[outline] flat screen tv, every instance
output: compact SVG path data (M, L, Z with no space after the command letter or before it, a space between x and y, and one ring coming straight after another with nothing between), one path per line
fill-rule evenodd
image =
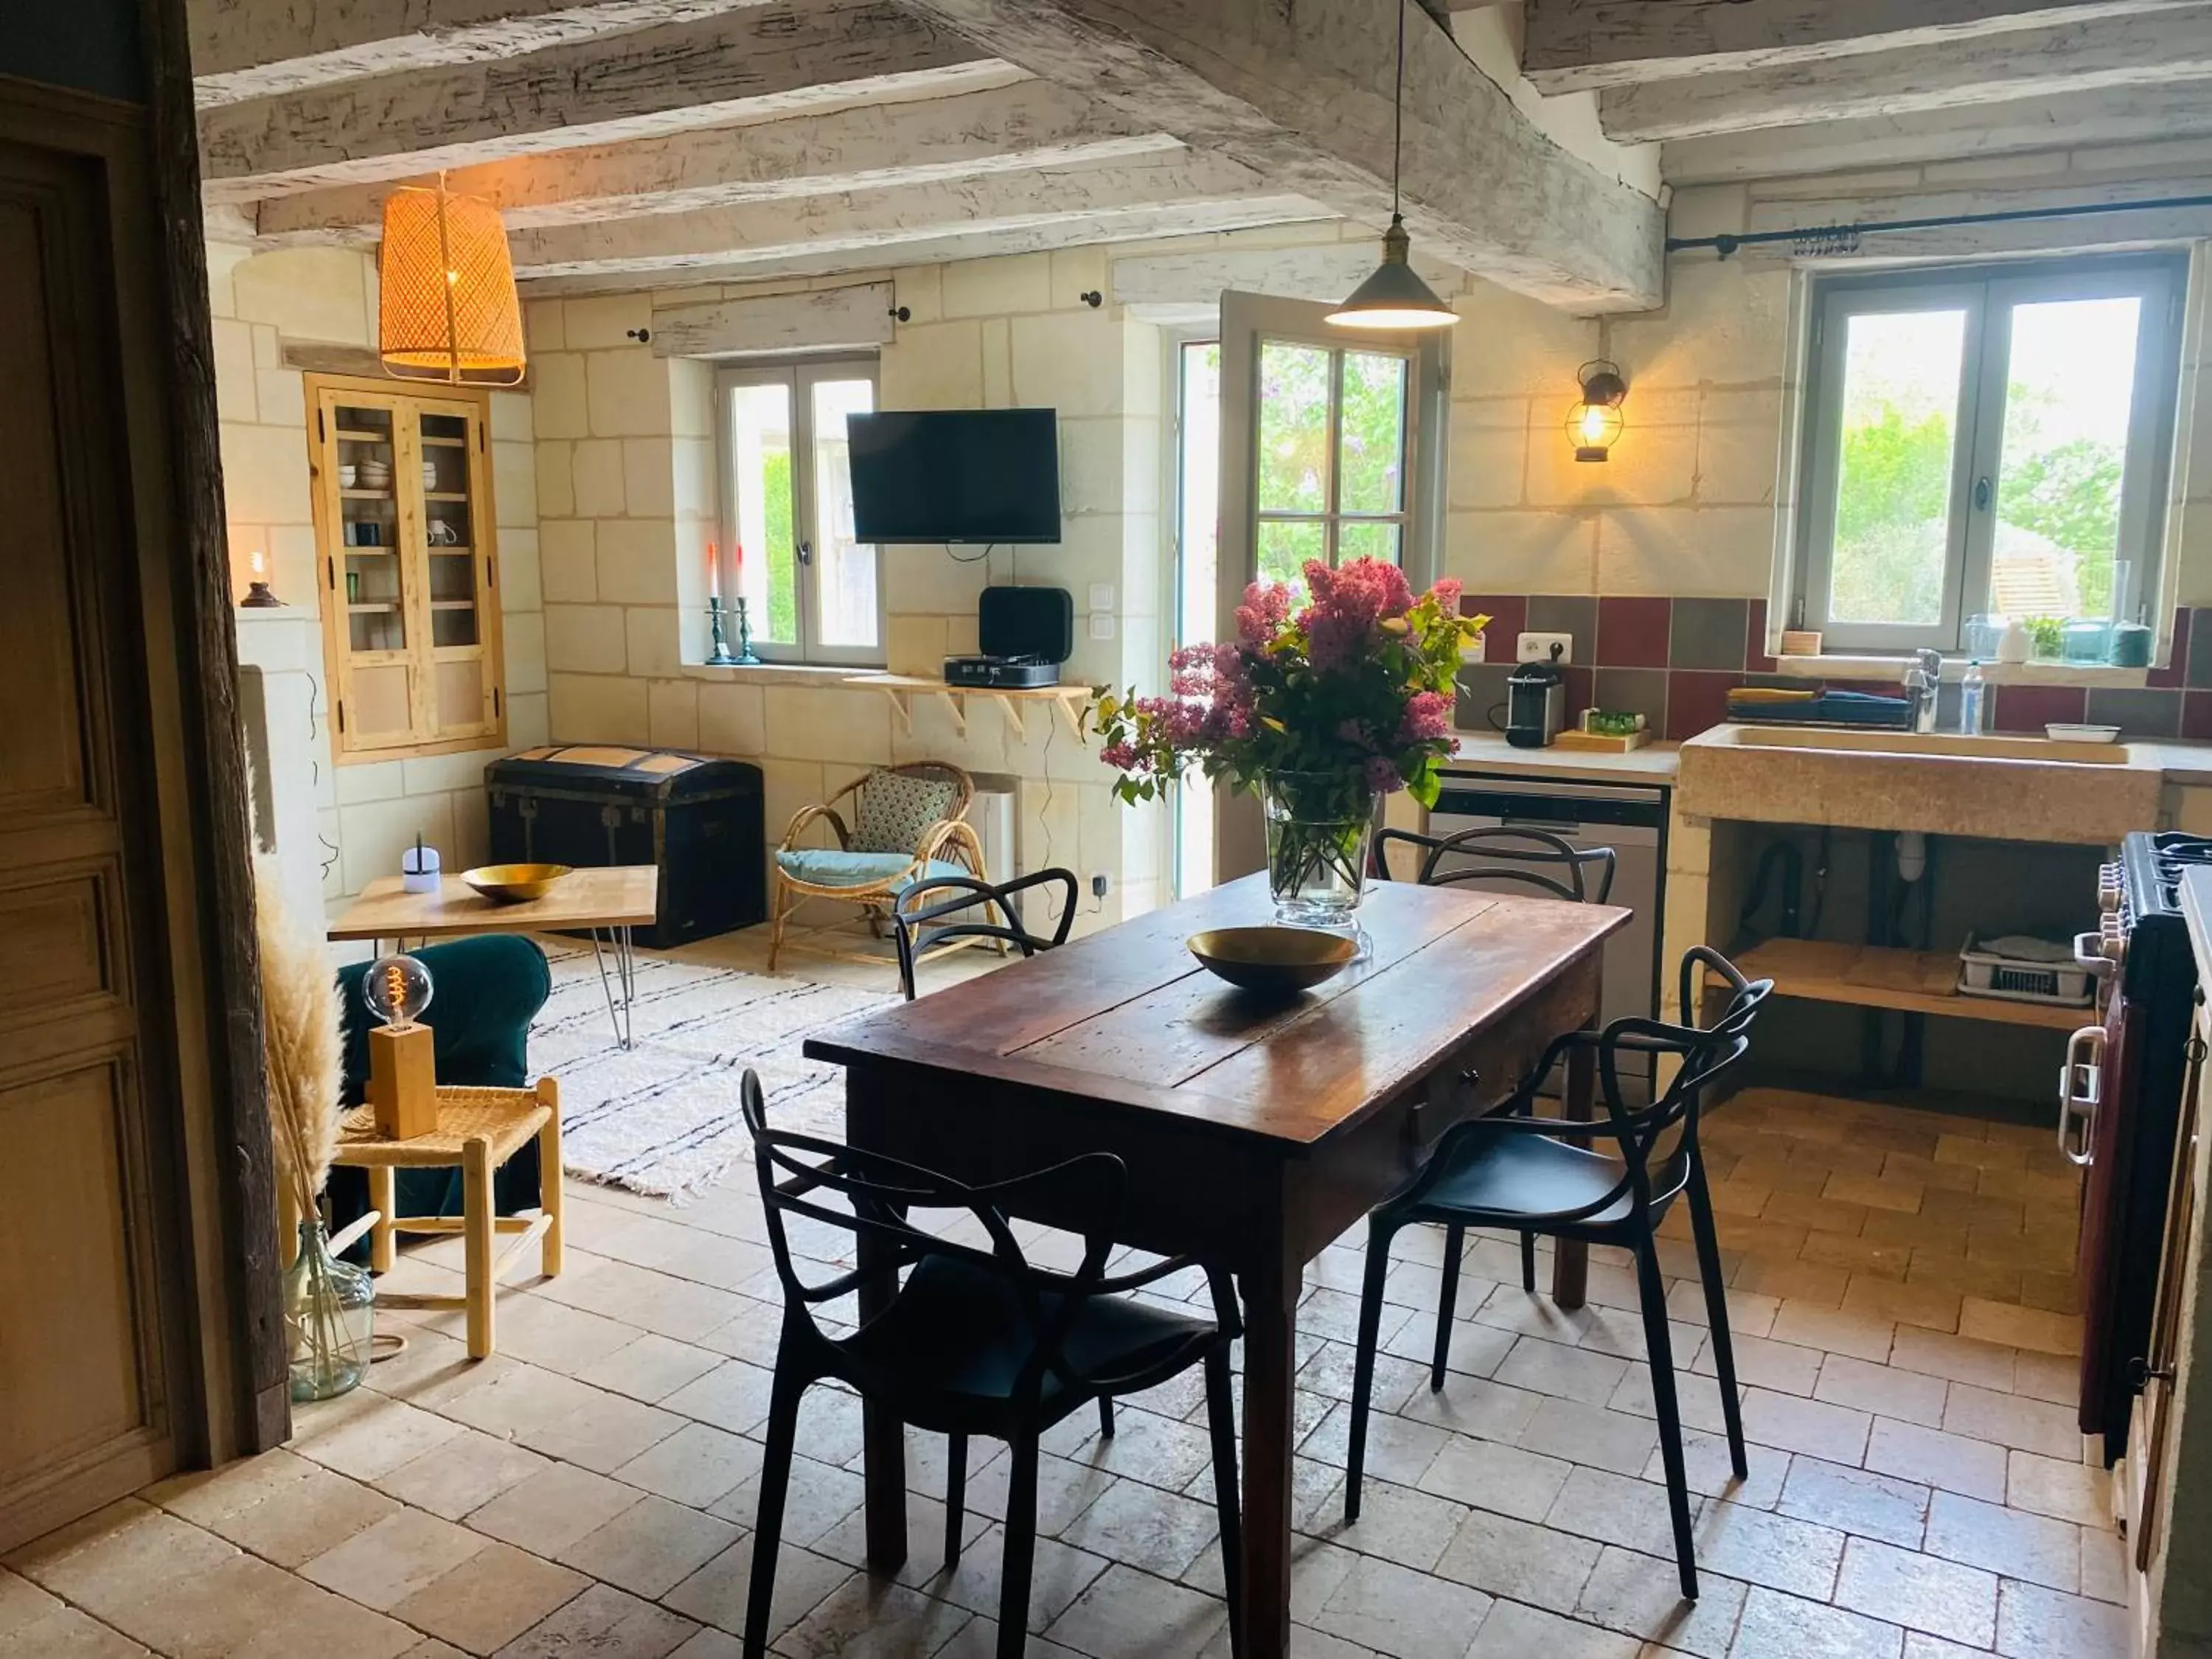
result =
M1050 409L880 412L848 417L855 540L866 544L1043 544L1060 541L1061 526L1055 411Z

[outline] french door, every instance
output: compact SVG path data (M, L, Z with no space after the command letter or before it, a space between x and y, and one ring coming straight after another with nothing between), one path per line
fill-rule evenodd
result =
M1304 565L1316 559L1333 567L1363 556L1398 562L1418 590L1434 581L1440 562L1449 383L1447 341L1433 333L1418 337L1332 326L1326 304L1232 292L1223 295L1220 360L1217 638L1235 637L1234 615L1248 584L1258 579L1303 586ZM1264 839L1258 805L1249 797L1217 797L1213 841L1217 880L1249 873L1264 864Z

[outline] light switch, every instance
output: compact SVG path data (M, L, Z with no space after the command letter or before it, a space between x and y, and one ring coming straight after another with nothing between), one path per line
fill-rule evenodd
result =
M1115 590L1111 583L1091 583L1089 586L1087 608L1093 611L1109 611L1114 609L1115 601Z
M1089 619L1089 635L1094 641L1110 641L1115 636L1115 620L1110 611L1093 611Z

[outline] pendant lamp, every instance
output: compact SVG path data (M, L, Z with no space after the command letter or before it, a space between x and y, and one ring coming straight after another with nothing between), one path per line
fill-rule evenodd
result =
M1334 325L1382 331L1415 331L1451 326L1459 320L1458 316L1409 265L1409 239L1399 209L1402 154L1402 128L1406 38L1406 0L1400 0L1394 100L1393 216L1384 237L1382 264L1326 320Z
M380 353L386 372L394 377L460 383L514 385L523 379L526 358L521 316L505 228L497 209L486 200L447 192L442 173L435 188L405 187L393 191L385 201L380 271Z

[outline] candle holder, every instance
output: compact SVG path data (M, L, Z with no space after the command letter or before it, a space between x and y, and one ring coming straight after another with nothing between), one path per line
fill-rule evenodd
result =
M736 662L740 665L757 665L763 661L752 649L750 636L750 628L746 599L740 594L736 600L736 611L738 636L738 650Z
M705 660L706 665L736 665L742 660L731 653L724 628L724 610L719 596L710 596L707 605L710 625L710 651Z

